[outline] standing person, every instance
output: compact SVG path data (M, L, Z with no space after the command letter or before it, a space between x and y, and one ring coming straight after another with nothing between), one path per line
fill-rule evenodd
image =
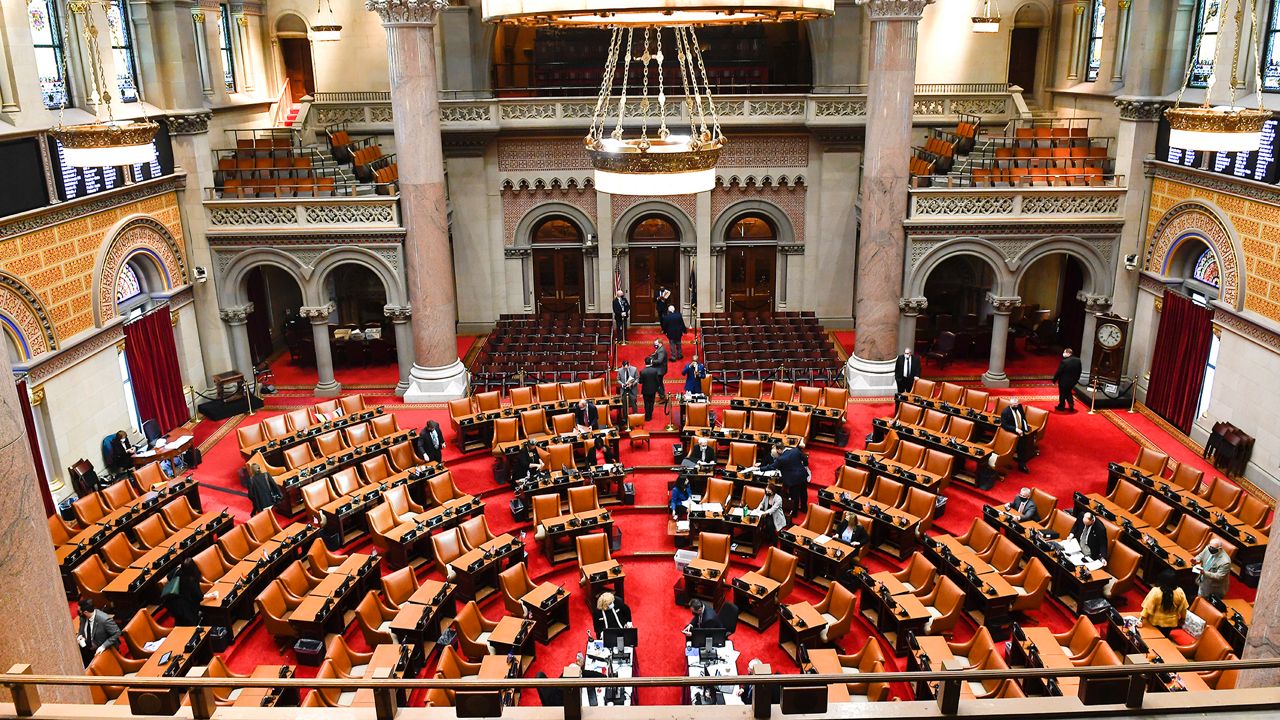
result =
M1138 623L1139 628L1148 623L1166 635L1183 624L1189 607L1184 591L1176 583L1172 572L1165 570L1158 577L1155 584L1144 599Z
M644 404L644 412L646 421L652 419L656 396L663 390L663 373L661 368L655 364L651 363L639 374L639 385Z
M762 522L767 523L765 528L775 534L786 527L786 519L782 507L782 500L771 483L765 489L765 493L760 502L755 509L762 514Z
M625 344L627 329L629 322L631 308L630 303L622 289L617 289L612 305L612 309L615 325L617 331L615 339L618 344Z
M898 393L905 393L910 390L915 380L921 373L921 365L919 360L914 354L912 348L906 347L895 362L895 380Z
M434 462L441 462L445 443L442 431L438 422L434 420L429 420L415 442L420 455Z
M665 286L660 286L654 295L655 309L656 317L661 318L668 303L670 292Z
M660 323L664 334L668 338L671 349L672 359L683 359L682 337L687 330L682 314L678 312L674 306L670 305L666 307L666 312L661 316Z
M1075 412L1073 389L1080 380L1082 373L1082 367L1080 359L1074 356L1071 348L1064 348L1062 355L1062 361L1054 374L1053 379L1057 386L1059 395L1058 403L1055 409L1059 411Z
M664 378L668 371L668 353L660 338L653 341L654 351L648 358L648 364L657 367Z
M617 372L618 391L622 399L624 417L636 408L637 388L639 380L639 373L629 360L623 359L622 363Z
M110 647L119 646L122 631L111 616L101 610L97 609L91 599L82 597L77 605L80 622L77 634L77 641L81 649L82 657L86 666L92 661L93 657Z
M706 377L707 373L705 365L699 362L698 356L695 354L692 358L691 362L686 365L682 373L685 377L684 392L698 394L702 394L702 379Z
M1024 473L1030 473L1027 464L1032 452L1033 433L1025 417L1025 410L1021 405L1019 399L1015 397L1010 399L1010 405L1001 413L1000 424L1001 429L1011 432L1017 436L1015 455L1019 470Z
M1227 594L1232 561L1222 549L1222 540L1215 535L1194 559L1193 570L1198 574L1198 585L1197 594L1202 597L1215 596L1223 600Z
M200 583L201 577L193 559L187 558L180 565L174 576L170 577L162 592L162 605L175 619L175 626L190 627L198 626L200 622L201 602L203 598Z
M273 506L283 498L282 490L271 475L262 470L261 466L253 462L250 466L250 476L248 492L254 514Z
M781 483L794 512L807 512L808 486L808 472L802 444L784 449L779 445L772 446L773 460L767 465L763 466L763 470L777 470L781 475Z

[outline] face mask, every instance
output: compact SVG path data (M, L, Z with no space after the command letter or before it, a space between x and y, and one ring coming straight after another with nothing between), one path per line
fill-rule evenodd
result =
M1218 548L1213 547L1209 547L1208 549L1211 554L1217 554L1218 550Z

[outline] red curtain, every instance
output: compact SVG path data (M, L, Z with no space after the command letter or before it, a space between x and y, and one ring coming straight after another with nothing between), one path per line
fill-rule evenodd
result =
M1146 405L1184 433L1189 433L1199 402L1212 339L1213 309L1197 305L1190 298L1166 289L1153 357Z
M189 412L184 396L169 308L165 305L124 326L126 345L126 357L139 417L144 422L154 418L163 434L189 420Z
M16 380L16 388L28 442L35 470L35 480L40 492L46 516L53 515L55 508L44 467L37 437L34 417L29 398L28 387L25 377Z

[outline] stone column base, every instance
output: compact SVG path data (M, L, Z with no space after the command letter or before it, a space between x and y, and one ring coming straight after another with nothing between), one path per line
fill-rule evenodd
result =
M338 397L341 393L342 387L341 383L335 381L331 383L318 383L313 390L313 394L318 397Z
M1006 388L1010 386L1010 381L1007 375L1003 373L999 375L992 375L989 370L982 375L982 381L984 386L992 388Z
M404 401L408 403L421 402L442 402L465 397L468 391L469 377L465 367L459 359L449 365L441 367L423 367L415 364L410 373L408 387L403 393Z
M845 368L845 373L848 389L851 396L882 396L893 397L897 391L894 373L895 359L880 361L863 359L851 354Z

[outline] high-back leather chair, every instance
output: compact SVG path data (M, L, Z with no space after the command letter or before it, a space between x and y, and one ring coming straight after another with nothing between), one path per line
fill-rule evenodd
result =
M832 582L823 599L815 608L823 617L827 624L820 633L820 637L824 642L835 643L849 632L855 611L855 595L838 582Z
M331 552L321 538L316 538L309 548L306 557L309 573L322 579L339 568L346 559L345 555Z
M436 505L443 505L451 500L462 498L467 495L458 489L450 471L446 470L442 473L431 478L428 482L428 487L431 498Z
M222 555L215 546L210 546L193 556L193 562L201 578L201 590L207 592L211 589L214 583L218 581L229 572L231 568L225 561Z
M459 524L458 528L465 543L468 548L477 548L495 539L495 536L490 529L487 522L487 517L483 515L478 515Z
M499 623L486 617L480 611L474 600L466 602L457 615L455 621L455 626L458 631L459 644L463 654L470 660L480 660L491 651L488 641L490 635Z
M776 415L769 411L753 410L750 415L750 430L757 432L774 432L776 423Z
M271 509L267 508L251 516L245 525L257 547L284 531L278 519Z
M1074 661L1087 657L1102 640L1094 623L1087 616L1081 615L1071 629L1064 633L1054 634L1054 640L1066 655Z
M757 446L753 443L731 442L729 446L729 453L726 466L731 469L739 469L752 466L756 461Z
M1270 509L1267 504L1250 493L1242 493L1239 503L1231 511L1236 517L1256 530L1267 532L1271 524L1269 520Z
M810 505L807 511L803 527L812 532L821 535L828 534L831 530L834 520L834 511L829 508L818 505Z
M1170 483L1175 486L1194 493L1198 490L1203 479L1204 472L1194 467L1189 463L1180 463L1174 471L1170 479Z
M935 433L941 434L944 430L948 422L950 416L936 409L931 409L926 410L920 423L925 429Z
M933 397L937 390L937 382L917 377L913 381L910 393L924 397Z
M1158 477L1162 475L1167 465L1169 459L1168 455L1162 452L1144 447L1140 450L1133 464L1148 474L1154 477Z
M316 460L316 456L310 444L306 443L300 443L284 450L283 455L286 467L293 470L303 467Z
M142 489L144 492L161 483L167 482L169 478L165 473L161 466L160 462L154 461L133 469L132 474L136 487Z
M520 427L518 418L504 418L495 419L494 424L493 447L492 454L496 457L502 457L503 449L506 444L514 443L519 440Z
M466 397L448 400L447 407L449 413L451 426L457 432L463 420L473 414L473 408L471 398Z
M341 634L332 634L329 639L325 651L324 659L331 663L338 676L346 678L362 678L372 658L373 652L361 653L357 652L350 647Z
M817 405L822 395L822 389L814 386L799 386L796 390L796 399L799 403L807 405Z
M1024 407L1026 422L1034 438L1038 441L1043 438L1047 428L1047 424L1050 414L1048 410L1034 406L1026 405Z
M865 451L886 457L891 457L896 450L900 442L899 434L894 429L888 429L880 442L868 442L865 447Z
M129 480L121 480L107 486L99 493L104 505L112 509L119 509L127 506L138 496Z
M146 658L130 659L122 657L116 647L110 647L93 657L86 669L86 675L101 677L131 677L136 675L146 663ZM127 687L119 685L96 685L90 687L92 701L96 704L107 704L116 701L124 692Z
M712 477L708 479L707 484L702 500L703 504L717 503L726 508L729 506L735 484L730 480Z
M962 442L966 442L972 439L975 428L975 424L970 419L952 416L947 425L946 434Z
M499 391L489 391L475 394L475 398L478 411L483 412L489 412L496 411L501 409L501 395Z
M770 398L775 401L786 402L791 402L794 396L795 386L793 383L782 381L775 381L772 385L770 393Z
M894 418L897 423L909 425L922 425L924 417L924 408L920 405L904 402L899 404L896 410Z
M794 411L789 411L786 422L782 434L798 436L808 440L812 415L810 412Z
M822 395L820 406L827 408L837 409L843 411L847 409L848 401L848 389L835 386L828 386L822 389Z
M336 496L348 495L368 484L358 474L356 469L347 467L334 473L329 477L332 484Z
M578 563L581 575L581 581L584 585L586 578L585 573L581 573L582 568L598 563L605 562L612 559L609 544L609 537L602 533L593 533L585 535L581 535L574 539L578 555Z
M1204 597L1198 596L1190 604L1189 612L1201 618L1204 622L1206 627L1220 628L1224 617L1224 613L1216 608L1213 604Z
M748 414L745 410L731 409L724 409L722 420L722 428L729 429L743 430L747 429Z
M370 534L370 539L375 548L384 554L388 552L392 544L390 537L399 524L399 520L388 503L384 502L370 509L366 516Z
M864 494L868 489L867 485L870 475L866 470L842 464L836 471L835 481L832 487L844 490L856 494Z
M572 513L580 513L598 509L599 505L597 489L596 485L589 485L580 487L573 487L568 490L568 497L569 511Z
M149 550L159 546L172 534L160 515L149 515L133 527L137 546Z
M286 415L279 415L264 419L262 422L262 428L264 432L269 439L280 439L292 435Z
M536 408L523 411L520 414L521 425L526 439L535 440L545 437L549 437L551 432L547 424L546 414L544 410L540 408Z
M554 402L560 399L558 383L540 383L536 385L536 394L538 402Z
M322 508L334 500L333 492L328 483L324 482L313 482L302 487L301 492L304 505L311 516L323 519L324 515Z
M401 522L414 519L408 515L423 513L425 509L412 499L405 485L389 488L383 495L384 501L390 505L393 512Z
M1214 662L1222 659L1231 652L1231 647L1222 636L1217 628L1206 623L1202 635L1189 645L1179 645L1180 652L1191 662Z
M243 559L259 545L249 533L246 525L238 525L219 537L217 544L228 564L233 565Z
M396 611L383 605L379 600L375 590L370 590L361 600L356 608L356 622L367 646L372 648L377 645L394 643L394 639L390 630L390 625L396 614Z
M606 388L605 379L600 377L585 379L582 383L584 396L590 399L601 399L609 397Z
M535 401L534 389L532 387L524 386L510 389L509 396L512 406L516 408L527 407L533 405Z
M747 485L742 488L740 502L742 506L751 509L758 508L764 497L764 488L752 485Z
M963 610L965 594L951 579L945 576L940 576L933 589L928 595L921 597L921 602L929 612L931 616L925 627L925 634L943 634L951 631L956 625Z
M283 570L277 578L289 599L300 602L321 582L310 575L300 560L292 563Z
M1007 573L1016 568L1022 557L1023 551L1011 540L1000 535L991 551L979 557L989 564L998 572Z
M924 459L926 448L922 445L908 441L902 441L898 445L895 451L893 459L897 462L909 468L915 468L920 466Z
M924 471L939 478L939 491L944 490L949 486L954 470L955 456L934 448L928 448L925 452L923 462L919 465Z
M340 407L344 415L349 415L361 412L365 410L366 406L363 395L357 394L342 397L338 399Z
M740 380L738 395L739 397L748 398L753 398L758 399L762 397L762 384L761 380L747 379Z
M525 615L525 607L521 599L537 587L529 577L526 564L522 561L499 573L499 584L503 595L504 605L508 614L519 617Z
M400 430L396 416L391 414L384 414L373 418L369 423L372 432L375 437L381 438L393 435Z
M1239 486L1229 482L1220 477L1216 477L1203 488L1204 492L1200 494L1208 503L1216 508L1227 510L1236 506L1243 492Z
M724 579L724 570L729 563L731 547L731 539L729 535L722 533L701 532L699 536L698 558L722 565L720 579Z
M1039 517L1046 518L1050 516L1057 507L1057 498L1038 488L1032 488L1031 495L1031 499L1038 511Z
M1123 543L1115 542L1109 550L1107 570L1113 577L1104 588L1104 595L1108 597L1119 597L1133 587L1139 571L1142 559L1140 554Z
M333 430L319 435L314 438L319 455L327 457L338 455L345 451L347 447L344 436L337 430Z
M552 431L556 436L563 436L573 433L576 427L576 416L568 413L562 413L551 416Z
M172 632L172 628L163 627L156 621L148 608L140 608L122 629L122 636L132 658L144 659L150 657L152 653L146 650L144 646L149 643L166 638Z
M1033 557L1019 572L1004 575L1005 580L1018 592L1018 596L1014 599L1011 609L1016 612L1026 612L1039 609L1043 603L1048 591L1052 577L1039 559Z
M382 576L381 581L384 599L389 606L397 609L407 602L408 600L419 587L417 576L412 567L405 567Z
M560 391L561 399L567 401L576 401L585 397L582 386L580 382L560 383Z
M312 418L310 409L306 408L301 408L286 413L284 417L290 428L295 432L301 431L306 429L312 425Z
M369 443L373 439L368 422L364 422L349 426L343 430L348 442L349 446L354 447Z
M134 561L143 556L146 552L134 547L122 533L113 534L103 545L100 553L108 568L112 571L118 573L130 567Z
M446 579L453 580L456 574L450 564L468 551L461 534L456 527L451 529L432 535L432 543L435 559L445 571Z
M797 558L791 554L774 547L769 547L763 564L757 572L761 575L780 583L777 595L779 601L784 600L791 592L793 588L797 563Z
M239 446L242 450L259 444L268 440L260 422L255 424L249 425L237 429L237 437Z
M385 454L379 454L361 461L359 468L361 473L366 481L371 484L377 484L391 477L395 474Z
M904 487L902 483L885 476L879 476L875 478L871 499L883 505L890 507L897 507L901 502L904 492Z
M1199 553L1208 543L1211 537L1210 527L1202 521L1188 514L1182 514L1168 535L1175 544L1194 554Z
M970 387L965 394L963 405L965 407L971 408L980 412L985 412L990 394L989 392L978 390Z
M705 428L710 426L709 413L709 407L708 403L691 403L685 406L685 413L684 428L688 429L693 428Z
M329 419L333 418L339 410L340 406L337 399L332 399L317 403L312 406L312 410L317 416L322 415Z
M107 515L108 511L98 493L93 493L77 499L73 502L72 507L77 519L82 526L88 527Z
M909 591L918 596L927 595L932 592L938 576L936 568L919 552L914 552L907 564L903 569L889 573Z
M943 382L940 387L939 400L952 405L962 405L964 400L965 390L963 386L953 383L947 382Z
M289 621L289 615L301 604L301 599L292 599L285 591L281 582L277 579L272 581L255 599L254 605L263 622L263 626L271 636L277 639L282 638L292 638L296 636L296 631L294 627Z
M537 448L539 458L549 471L557 471L565 469L573 470L576 466L572 444L567 443L553 443L544 448ZM561 417L569 417L572 423L572 416L557 416Z
M916 532L922 535L932 528L936 510L937 495L917 487L913 486L908 488L899 509L920 520Z
M1127 480L1120 479L1111 493L1107 497L1112 503L1127 511L1132 512L1142 503L1145 496L1141 489Z
M72 570L76 585L81 596L91 598L98 608L107 608L112 605L105 594L106 587L118 576L119 572L114 572L105 564L100 556L95 554L87 556L83 561Z
M884 656L875 637L868 637L859 651L851 655L836 655L842 667L849 673L870 674L884 672ZM881 702L887 699L890 685L886 682L873 682L869 683L847 683L846 688L851 696L866 696L868 702Z
M55 546L61 545L69 542L79 531L70 525L55 513L47 518L47 525L52 539Z
M547 520L558 517L562 514L560 498L558 494L552 493L532 496L532 512L535 529L535 538L539 540L543 539L546 529L542 523Z
M1154 496L1148 496L1139 513L1140 517L1152 527L1161 530L1166 527L1172 514L1173 510L1169 504Z

